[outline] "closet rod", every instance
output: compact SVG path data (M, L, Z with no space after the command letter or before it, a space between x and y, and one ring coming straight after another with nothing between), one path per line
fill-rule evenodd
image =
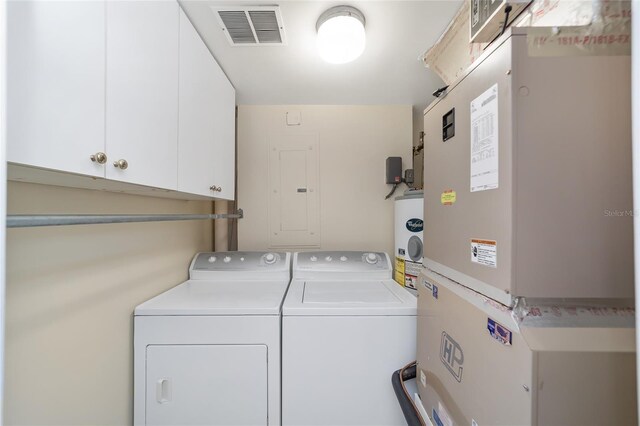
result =
M195 220L230 219L238 219L243 218L243 212L240 208L236 213L224 214L174 214L152 215L7 215L7 228L37 227L48 226L79 225L123 223L146 222Z

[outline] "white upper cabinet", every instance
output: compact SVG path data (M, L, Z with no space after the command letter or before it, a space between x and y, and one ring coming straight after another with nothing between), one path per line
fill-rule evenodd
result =
M232 200L235 196L235 153L236 109L235 90L220 67L216 64L215 70L213 74L213 83L217 89L214 101L214 113L211 119L215 129L215 142L216 150L213 158L212 165L214 169L214 183L218 186L219 190L217 198Z
M180 15L179 129L178 158L178 191L211 196L224 199L234 199L235 149L235 91L204 43L182 10Z
M179 7L176 1L108 1L107 6L107 40L106 91L107 95L106 130L106 144L109 154L109 163L106 169L106 178L167 189L177 189L178 98L179 46Z
M8 161L17 163L93 176L104 176L106 166L90 160L91 155L105 151L105 3L98 1L81 2L77 1L8 1L7 6L7 130Z
M7 11L8 70L7 75L7 134L8 160L16 164L13 178L37 183L54 183L69 186L86 187L88 180L82 176L99 177L118 182L97 181L96 188L138 192L143 186L187 194L225 199L234 199L235 161L235 90L176 1L41 1L21 0L8 2Z

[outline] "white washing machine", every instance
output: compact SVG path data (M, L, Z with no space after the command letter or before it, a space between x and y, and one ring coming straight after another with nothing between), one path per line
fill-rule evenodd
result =
M190 266L189 280L136 307L134 315L134 425L280 425L280 397L281 307L290 279L290 253L241 252L197 253Z
M292 282L283 306L282 399L282 424L286 426L319 425L402 425L406 424L392 387L391 378L394 371L416 359L416 298L392 279L392 268L388 255L382 252L345 252L307 252L294 254Z

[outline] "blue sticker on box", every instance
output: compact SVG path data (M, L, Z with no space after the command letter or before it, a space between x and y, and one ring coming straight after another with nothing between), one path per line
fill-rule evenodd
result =
M437 299L438 297L438 288L434 283L432 290L432 296Z
M496 340L504 345L512 345L512 332L505 327L488 317L487 328L491 336Z
M435 425L436 426L444 426L444 425L437 413L438 412L434 409L432 409L432 415Z

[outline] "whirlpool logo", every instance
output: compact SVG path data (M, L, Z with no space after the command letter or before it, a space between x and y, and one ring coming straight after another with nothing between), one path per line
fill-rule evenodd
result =
M458 382L461 382L463 369L464 355L461 346L449 335L443 330L441 339L440 358L443 363Z
M409 219L406 223L406 227L410 232L414 232L415 233L423 231L423 220L416 218L411 218L413 219Z

